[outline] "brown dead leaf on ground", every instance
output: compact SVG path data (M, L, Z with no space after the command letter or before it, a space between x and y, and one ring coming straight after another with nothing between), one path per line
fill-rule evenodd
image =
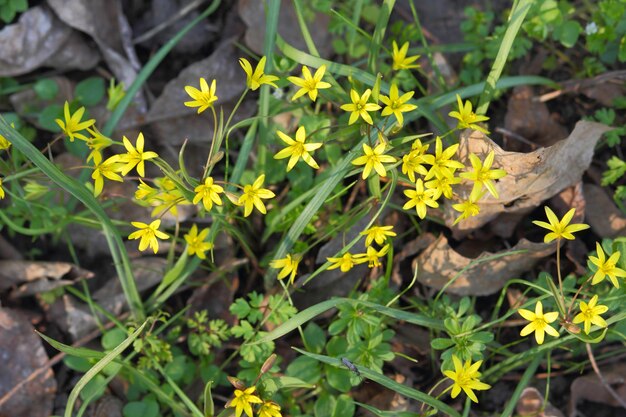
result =
M51 415L57 386L52 369L48 369L37 377L24 384L18 389L13 389L32 374L47 364L48 358L40 340L29 321L16 311L5 308L0 308L0 357L2 361L0 376L0 416L48 417Z
M626 218L616 205L613 200L607 193L604 188L591 184L584 184L583 191L586 201L585 221L589 224L594 232L599 236L607 238L614 238L626 234Z
M520 417L564 417L563 413L548 402L547 404L542 394L535 387L527 387L522 392L516 406L516 410Z
M15 287L10 294L12 298L25 296L50 291L56 288L73 284L82 279L88 279L93 277L93 273L78 267L72 264L63 262L46 262L15 260L0 260L0 292L10 288Z
M446 201L444 208L444 216L447 225L452 228L455 238L461 237L495 219L503 213L525 213L535 208L564 189L577 183L591 162L595 145L603 133L612 129L604 124L580 120L568 137L552 146L528 153L506 152L482 132L466 130L461 137L459 151L459 160L469 166L468 157L470 153L476 154L483 160L492 149L495 153L494 167L503 168L508 174L495 184L499 194L498 200L487 194L480 202L480 213L453 226L454 220L459 213L452 209L453 201ZM466 185L468 195L472 185Z
M576 407L578 402L583 401L589 401L608 405L614 407L621 407L618 401L609 393L595 373L591 373L577 378L572 382L570 389L571 394L570 401L570 416L577 415ZM615 363L600 369L605 380L622 400L626 402L626 364L622 363Z
M453 279L457 277L455 281L446 288L447 292L463 296L468 295L489 295L498 291L511 279L532 268L539 260L554 253L556 249L556 244L534 243L522 238L512 249L496 253L484 252L474 259L465 257L452 249L446 237L441 235L434 243L416 258L419 267L418 274L418 282L440 290Z

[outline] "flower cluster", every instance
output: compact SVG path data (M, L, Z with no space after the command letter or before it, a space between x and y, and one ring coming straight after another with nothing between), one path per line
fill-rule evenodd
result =
M257 417L282 417L281 411L281 407L273 401L262 400L259 396L255 395L256 387L254 386L248 388L240 387L241 389L236 388L234 392L234 398L229 401L226 405L227 408L235 408L235 416L238 417L245 413L247 417L253 417L253 404L261 404L257 411Z

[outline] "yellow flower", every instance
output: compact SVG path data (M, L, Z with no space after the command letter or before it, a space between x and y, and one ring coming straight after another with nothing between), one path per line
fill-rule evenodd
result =
M99 151L92 152L94 165L94 170L91 176L94 181L94 196L97 197L103 191L104 178L106 178L114 181L123 182L123 178L117 173L120 167L119 156L115 155L102 162L102 156Z
M456 154L459 144L454 144L444 150L443 149L443 144L441 138L437 136L435 143L435 154L433 158L430 162L432 166L424 179L427 180L433 177L441 178L446 177L452 178L456 169L463 169L465 167L461 162L450 159Z
M200 90L197 89L191 86L185 86L184 88L187 93L193 100L185 102L184 105L188 107L198 107L197 113L199 114L205 110L213 106L213 103L219 98L215 95L216 89L216 80L214 79L211 84L210 88L204 78L200 78L199 82L200 84Z
M506 176L506 171L503 169L490 169L493 163L495 154L493 150L488 155L482 163L478 156L470 152L469 158L474 171L462 173L459 176L474 182L471 196L477 197L480 193L484 185L494 198L500 198L493 182L493 181Z
M277 404L271 401L265 401L258 411L258 417L283 417L280 411L281 407Z
M145 177L145 172L144 161L158 157L157 153L152 151L144 152L144 138L143 133L139 133L136 143L136 149L124 135L123 139L123 143L128 153L121 155L119 161L126 164L120 171L123 176L127 175L129 171L133 169L136 165L136 170L140 177Z
M149 246L156 254L158 250L158 239L169 239L168 235L158 230L158 229L162 220L158 219L148 224L141 222L130 222L133 226L139 229L129 235L129 239L140 239L139 250L144 251Z
M338 258L332 257L328 257L327 260L333 264L327 268L330 270L340 268L341 272L346 272L350 270L353 266L364 262L367 260L360 256L353 255L349 252Z
M371 94L371 90L367 88L361 97L354 89L351 89L350 96L351 96L352 104L345 104L340 107L343 110L352 112L349 119L349 125L355 123L358 119L360 117L366 122L371 125L374 122L368 112L371 111L378 111L381 107L377 104L367 102Z
M222 201L218 193L223 193L224 189L220 185L214 184L214 181L212 177L206 177L204 183L205 184L198 185L194 190L196 194L193 200L193 204L196 204L202 200L203 205L206 210L210 211L214 202L216 205L222 205Z
M590 330L592 324L602 327L607 327L607 323L600 315L608 311L608 307L604 305L596 305L598 301L598 295L594 295L588 304L583 301L580 302L580 313L574 317L573 322L574 324L584 322L584 330L586 334L589 334Z
M0 134L0 150L6 150L10 148L11 144L4 136ZM14 125L12 122L11 126L14 127Z
M293 284L297 273L297 269L300 261L301 261L301 255L293 255L287 254L285 258L270 261L270 265L272 268L281 269L280 273L278 275L277 279L282 279L290 275L290 283Z
M90 161L93 157L95 153L100 153L104 149L112 145L114 142L113 140L105 136L99 131L95 125L91 128L87 128L87 130L92 136L86 140L87 145L91 151L87 158L87 161Z
M124 83L121 82L117 84L115 83L115 79L111 78L109 86L107 90L108 98L107 104L106 106L107 110L112 111L116 108L120 101L124 98L125 94L124 87Z
M198 258L203 260L206 259L205 252L212 249L214 247L213 243L205 242L210 230L209 228L204 228L198 235L198 229L196 224L193 225L189 232L183 237L187 243L187 251L190 256L195 254Z
M256 388L255 386L243 390L235 389L234 393L235 397L228 402L226 406L229 407L235 407L235 413L236 417L240 417L243 411L249 417L253 417L253 413L251 405L255 403L257 404L263 402L259 397L253 394Z
M477 199L473 199L471 195L469 199L460 202L462 203L453 204L452 207L455 210L461 213L459 217L454 221L453 225L455 225L462 220L478 215L480 211L480 207L475 202L482 197L482 193Z
M5 192L2 185L2 178L0 178L0 199L4 199L5 197Z
M410 200L404 204L403 209L408 209L415 207L417 215L422 219L427 215L427 207L437 208L439 205L433 197L434 195L434 190L430 189L424 189L424 185L422 180L418 179L416 183L416 190L405 190L404 193Z
M463 364L457 356L453 355L452 356L454 367L454 371L450 370L444 371L444 375L451 379L454 383L452 387L451 396L452 398L456 398L462 390L472 401L477 403L478 400L473 390L486 390L491 388L491 386L479 380L481 373L477 371L482 363L482 360L472 364L470 360L468 360Z
M425 176L428 174L428 170L421 164L428 164L433 165L435 160L434 156L426 153L429 147L429 144L422 145L421 140L418 139L413 143L411 151L403 156L402 161L403 161L402 168L402 173L407 175L411 182L416 182L416 173Z
M370 246L373 241L379 245L383 245L388 236L390 237L397 236L397 234L391 230L393 230L393 226L373 226L359 234L366 236L365 243L366 247Z
M238 199L237 204L244 207L244 217L250 216L254 205L262 214L266 214L266 209L262 199L269 199L275 197L275 195L271 190L267 189L261 188L265 179L265 175L261 174L252 185L245 185L243 193Z
M453 195L453 191L452 186L461 182L461 179L457 177L448 177L444 176L440 178L435 177L435 178L429 181L425 182L425 188L434 190L433 199L438 200L442 194L446 198L451 199Z
M380 97L380 101L387 106L381 112L381 116L387 116L394 114L399 125L403 126L403 112L409 112L414 110L418 107L416 105L405 103L413 97L414 93L413 91L405 93L401 96L399 96L398 88L395 82L391 84L389 97L382 95Z
M386 176L386 170L383 163L392 163L396 161L395 157L388 155L384 155L386 143L382 142L373 149L366 144L363 144L363 150L365 155L358 157L352 161L352 165L365 165L362 175L363 180L364 179L368 178L373 168L379 176L384 177Z
M258 63L254 71L249 61L244 58L240 58L239 61L240 64L246 74L247 78L247 87L253 90L257 90L261 85L266 84L270 85L276 88L278 88L274 81L277 81L279 78L273 75L268 75L264 74L264 71L267 57L263 56Z
M463 104L459 95L457 93L456 97L459 111L453 111L449 113L449 116L458 119L458 121L456 129L465 129L467 128L479 131L487 134L490 132L485 129L479 125L477 123L489 120L489 117L477 115L472 111L472 104L468 99L463 106Z
M312 152L322 146L322 143L305 143L306 137L306 132L304 126L300 126L296 132L295 140L290 137L281 131L277 131L279 138L288 145L288 146L277 153L274 157L274 159L282 159L290 157L287 167L287 172L289 172L296 164L301 157L309 166L315 169L320 168L309 152Z
M312 76L310 71L307 66L302 66L302 72L303 78L293 76L287 77L288 80L300 88L294 95L291 100L293 101L306 94L308 94L310 99L315 102L318 94L318 89L324 89L332 87L330 83L322 81L323 76L327 67L323 65L317 69L314 76Z
M563 217L560 221L552 210L547 206L545 206L545 211L549 221L549 223L541 221L535 220L532 222L536 225L551 231L551 233L546 234L544 238L544 243L548 243L556 239L560 239L562 238L570 240L574 240L574 237L572 233L587 229L590 227L586 224L569 224L575 212L575 208L570 209Z
M626 271L616 266L621 254L619 251L614 252L607 260L605 254L600 244L596 242L597 257L593 256L589 256L590 262L596 266L597 270L594 274L592 280L592 285L595 285L601 282L608 276L612 283L617 288L621 287L617 278L618 277L626 277Z
M135 199L140 200L149 201L157 195L158 190L152 187L147 184L141 179L139 179L140 183L135 193Z
M555 321L560 313L556 312L543 313L542 303L539 300L536 305L534 313L525 309L519 309L518 312L522 317L531 322L524 327L520 333L521 336L526 336L535 331L535 337L538 344L542 344L544 340L544 334L547 333L557 338L559 335L558 331L548 324Z
M392 69L396 71L404 69L419 68L419 65L414 63L418 58L419 60L420 55L413 56L409 57L406 56L408 52L409 42L405 42L399 50L396 41L392 41L392 61L393 59Z
M87 137L80 132L95 124L95 119L91 119L81 122L81 119L85 111L85 107L80 107L74 114L70 114L69 104L66 100L64 107L64 120L59 119L55 119L55 121L72 142L77 138L81 140L87 141Z
M379 252L372 246L367 247L366 254L358 254L354 256L364 261L362 262L368 262L368 267L370 268L382 266L379 258L385 256L388 252L390 248L390 244L389 243L383 246Z

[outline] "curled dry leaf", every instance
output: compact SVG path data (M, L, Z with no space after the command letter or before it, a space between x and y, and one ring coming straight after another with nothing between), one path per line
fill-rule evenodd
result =
M570 387L570 416L578 415L576 408L577 403L581 401L589 401L608 405L621 408L619 401L607 390L602 382L594 372L574 379ZM610 386L621 401L626 402L626 365L622 363L617 363L600 369L602 375L606 383Z
M4 27L0 32L0 76L16 76L30 72L42 66L51 67L59 69L75 69L86 70L95 66L99 59L99 54L87 45L78 32L73 30L61 22L49 8L42 6L38 6L30 8L20 16L18 22Z
M532 268L539 260L554 253L556 249L556 244L534 243L522 238L517 244L509 250L497 253L484 252L474 259L465 257L452 249L446 237L441 235L434 243L417 257L416 261L418 265L418 281L424 284L437 289L441 289L450 281L456 277L453 283L447 287L447 292L463 296L468 295L490 295L500 290L508 280Z
M564 189L577 183L591 162L595 145L604 132L611 130L610 126L588 121L579 121L568 137L552 146L528 153L506 152L482 132L466 130L462 135L459 150L459 159L468 166L469 153L477 154L483 160L492 149L495 154L493 167L506 169L507 175L495 184L499 194L499 200L487 195L480 201L480 212L477 216L469 218L452 227L454 220L459 214L451 208L454 202L446 201L444 212L446 224L452 228L457 238L484 225L504 213L524 213L537 207L545 200L555 195ZM470 183L466 189L468 196L471 189Z
M6 308L0 308L0 356L2 360L0 376L0 416L14 416L47 417L51 415L57 386L52 369L48 367L45 371L34 374L43 367L47 366L48 358L40 340L29 321L17 312Z
M71 285L82 279L88 279L93 277L93 273L78 267L72 264L61 262L42 262L15 260L0 260L0 292L13 287L18 287L11 292L11 297L21 297L49 291L62 286Z

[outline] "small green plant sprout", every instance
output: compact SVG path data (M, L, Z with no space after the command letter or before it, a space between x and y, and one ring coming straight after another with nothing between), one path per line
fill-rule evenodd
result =
M125 88L124 83L120 82L121 83L116 83L115 79L111 78L109 84L107 91L107 95L108 97L106 106L107 110L112 111L117 107L120 102L125 96Z

